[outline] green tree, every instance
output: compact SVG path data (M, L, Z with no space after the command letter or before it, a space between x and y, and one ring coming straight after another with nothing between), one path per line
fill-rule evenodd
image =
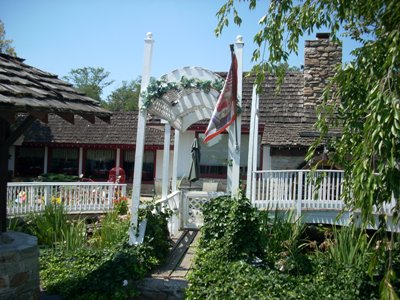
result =
M329 0L309 1L271 0L265 14L259 21L261 28L253 37L258 47L254 50L252 58L258 64L253 68L257 75L258 82L262 82L266 73L276 71L282 62L287 62L290 53L297 53L299 40L302 35L312 33L315 29L328 28L334 41L339 38L339 30L344 36L348 36L360 43L360 47L352 51L355 60L338 68L335 76L325 91L326 102L320 107L318 125L321 132L321 141L326 142L328 128L339 126L343 127L343 135L339 138L330 141L336 150L334 158L340 165L345 166L346 179L347 201L353 208L360 208L365 222L372 221L372 211L375 204L379 209L394 196L397 202L394 212L397 217L400 209L399 197L400 193L400 84L399 78L400 56L400 0L377 0L333 1ZM242 21L235 6L235 1L229 0L220 9L217 14L219 21L215 32L218 36L229 23L229 19L232 13L234 23L240 25ZM261 2L254 0L249 0L249 9L253 10ZM270 50L268 57L261 57L264 47ZM333 99L340 99L340 101L329 101Z
M9 54L7 55L15 56L17 55L13 46L11 45L13 41L12 40L8 40L5 38L6 34L4 24L0 19L0 53Z
M257 73L257 83L263 82L266 73L276 73L281 80L284 76L279 70L278 65L287 61L290 53L297 53L299 38L321 28L330 32L332 39L337 40L341 35L350 37L361 45L352 52L354 60L337 68L335 76L325 90L325 102L319 107L317 126L321 133L321 137L308 153L310 158L317 144L326 143L335 150L332 159L339 165L344 166L345 176L345 200L351 209L361 209L363 225L374 222L372 213L375 206L379 210L394 197L396 203L393 212L394 219L398 223L400 207L400 81L399 73L400 63L400 0L356 0L352 1L326 0L309 0L303 1L281 0L271 0L268 7L265 1L248 0L249 9L253 10L262 3L266 8L266 14L259 20L260 30L253 36L257 46L253 53L252 60L257 63L253 70ZM241 25L242 21L239 15L235 1L229 0L217 12L218 22L215 32L220 35L224 27L228 26L231 17L236 25ZM398 299L390 285L390 267L383 285L387 299ZM342 127L342 137L328 139L328 130L333 127ZM264 56L264 48L269 55Z
M107 99L107 103L106 107L112 111L133 111L138 109L138 101L140 93L140 77L139 79L130 82L124 81L122 82L122 86L118 88L109 95Z
M101 96L103 92L104 88L110 85L115 81L111 80L108 80L110 73L104 70L104 68L98 67L84 67L82 68L72 69L67 76L63 78L68 81L74 85L77 89L83 92L88 96L102 103L103 103Z

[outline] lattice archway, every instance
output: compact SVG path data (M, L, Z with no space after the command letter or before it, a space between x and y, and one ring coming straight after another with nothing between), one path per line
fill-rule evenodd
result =
M190 87L182 90L171 90L161 97L153 100L147 109L147 112L168 122L174 128L182 132L186 131L189 126L205 119L210 119L220 92L212 88L206 92L197 88ZM180 82L182 78L213 82L218 81L223 81L222 77L215 73L200 67L184 67L162 76L161 79L170 82Z
M147 112L165 121L164 151L162 179L162 199L167 198L169 172L168 174L171 125L175 130L173 171L172 180L172 191L176 185L178 158L177 145L179 145L180 133L186 131L190 126L202 120L211 118L220 92L212 88L206 91L195 88L186 88L178 91L172 90L148 103L142 93L146 92L150 82L150 75L153 47L154 42L152 33L148 33L145 39L144 63L141 87L142 92L138 106L142 108L139 112L136 139L136 146L131 215L130 244L140 243L143 239L145 225L138 224L138 211L140 200L142 166ZM234 138L233 130L229 128L228 159L232 162L227 175L227 190L236 193L239 188L240 160L240 133ZM183 67L161 77L167 82L180 82L182 77L212 82L222 80L218 74L200 67ZM238 64L237 69L238 74L237 87L238 105L241 106L242 88L242 73L243 41L241 36L238 36L235 43L237 60ZM237 128L241 129L241 118L239 114L236 121Z

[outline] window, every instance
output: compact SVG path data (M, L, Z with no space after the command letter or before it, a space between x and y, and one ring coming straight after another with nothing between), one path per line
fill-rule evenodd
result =
M44 173L44 148L34 147L18 147L16 153L16 169L15 174L18 176L37 176Z
M86 155L85 176L90 177L96 179L108 179L108 174L110 170L115 166L115 150L102 150L88 149Z
M53 173L61 173L71 175L78 175L79 153L78 149L64 148L53 148L51 151L50 172Z
M200 148L201 155L200 168L200 173L201 177L218 178L226 178L227 174L228 158L228 134L220 134L207 143L201 143ZM240 149L241 153L240 162L240 173L241 177L247 176L247 161L248 155L249 135L243 134L241 137L241 145ZM199 136L200 141L204 140L204 134L200 133Z
M133 150L125 150L123 154L123 158L122 167L124 170L126 174L126 180L132 180L133 177L134 167L135 151Z
M154 165L155 159L155 151L144 151L143 159L142 174L142 181L147 181L152 182L154 179L154 173L155 169ZM135 151L133 150L126 150L128 151L124 151L123 160L123 167L126 173L127 179L132 179L133 177L134 167Z

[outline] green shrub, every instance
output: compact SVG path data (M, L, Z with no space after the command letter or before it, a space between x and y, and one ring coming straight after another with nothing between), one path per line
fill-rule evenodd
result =
M41 181L48 182L73 182L78 181L79 177L74 175L70 175L59 173L47 173L45 174L41 174L40 177Z
M328 255L333 264L334 263L350 267L356 267L368 265L372 254L371 243L374 239L370 239L365 231L357 228L354 226L345 226L341 228L333 227L333 239L327 239L330 245L328 248Z
M130 219L126 216L121 218L117 211L114 210L105 214L101 219L100 224L102 225L99 227L94 226L93 235L89 241L91 245L102 248L103 247L111 246L120 243L128 234L129 227L130 223Z
M115 211L120 215L126 215L128 212L128 198L125 196L118 196L117 198L113 200L114 211Z
M205 204L203 209L204 225L202 228L202 238L200 242L200 247L211 250L222 247L224 249L223 253L226 259L239 259L243 258L250 259L261 255L259 228L260 224L257 215L258 213L256 209L252 207L248 199L241 193L237 199L229 196L220 196Z
M247 261L241 260L232 261L221 259L223 249L219 248L212 251L206 251L202 248L196 255L195 266L189 277L189 286L186 292L186 299L286 299L305 299L309 300L330 299L340 300L345 299L353 300L364 299L379 299L379 282L369 276L365 267L348 267L332 264L328 255L322 256L315 256L310 260L312 272L305 273L299 272L293 273L266 266L257 266Z
M166 225L166 215L153 213L146 210L140 213L148 218L148 225L144 244L137 246L128 246L128 233L129 219L121 219L116 212L107 214L102 223L101 229L94 234L94 241L88 245L79 247L71 251L66 251L62 248L42 249L40 255L40 273L41 283L48 292L58 294L67 299L126 299L136 294L133 282L141 278L152 268L164 260L169 248L168 240L169 234Z
M76 220L71 219L66 213L63 204L51 204L46 206L44 211L40 213L33 213L27 216L26 226L31 234L34 235L38 238L38 244L43 246L63 248L67 250L72 250L77 247L79 247L86 243L86 228L85 221L80 219Z
M164 262L170 250L171 242L168 227L168 219L172 213L170 211L164 212L158 212L153 209L151 205L146 208L139 211L140 219L148 219L145 237L145 241L153 250L153 255L158 259L160 263Z
M303 249L306 244L303 238L305 226L300 220L295 220L293 213L293 211L285 212L271 211L268 209L259 213L260 224L260 228L262 247L264 251L263 260L272 268L274 267L282 271L296 273L307 273L311 272L311 264Z
M268 211L256 212L243 197L238 200L227 197L220 197L207 204L204 209L204 217L205 223L197 252L193 269L189 277L189 286L186 291L186 299L333 299L338 300L379 299L380 293L379 284L384 275L384 260L378 261L374 268L375 275L371 276L367 262L370 257L371 243L367 236L350 228L336 233L336 239L328 241L328 250L313 252L305 239L305 226L298 220L294 220L291 212L284 214ZM398 257L393 255L393 262Z
M213 253L205 253L201 252L201 268L197 266L190 275L189 282L189 287L186 291L186 299L255 299L305 299L309 300L332 299L338 300L379 299L378 284L371 280L365 271L355 268L337 268L314 261L315 273L294 275L274 269L257 267L245 261L222 261ZM198 263L198 255L195 262Z
M98 248L82 247L70 252L57 251L53 249L49 250L41 251L40 260L41 267L40 276L42 284L48 292L58 294L66 299L124 299L135 295L135 290L132 281L143 277L153 265L153 261L146 246L137 246L133 247L129 246L125 243L120 243L119 245L107 248Z

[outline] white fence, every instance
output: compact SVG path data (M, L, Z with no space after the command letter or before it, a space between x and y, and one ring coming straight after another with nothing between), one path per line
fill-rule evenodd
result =
M168 221L170 233L173 235L177 234L179 230L184 229L197 230L203 225L203 219L202 210L204 203L211 201L213 198L225 194L221 192L190 191L175 191L166 197L156 201L156 205L161 205L161 209L169 209L173 213Z
M253 172L253 187L251 199L253 204L259 208L273 208L285 210L286 209L295 209L298 215L301 215L301 210L306 209L341 210L344 204L341 199L341 195L343 178L343 171L319 170L313 172L308 170L294 170L288 171L273 170L269 171L259 171Z
M9 182L7 189L7 212L8 216L23 215L32 212L38 212L43 211L46 205L52 203L63 203L68 212L85 213L93 213L106 211L113 208L113 200L126 195L126 184L117 184L105 182Z
M359 211L346 211L344 202L341 196L343 189L344 172L337 170L317 170L313 171L307 170L267 170L253 172L253 181L251 197L252 204L259 209L295 210L297 218L302 217L304 222L315 223L337 224L342 225L348 224L350 216L357 217ZM381 211L373 210L376 216L380 213L385 214L388 218L388 230L400 231L400 225L394 225L391 223L392 215L392 209L396 202L393 196L390 203L384 204ZM338 212L342 212L341 216Z
M176 191L166 196L166 198L162 198L156 201L155 204L161 206L161 210L164 211L168 208L170 210L172 214L169 219L168 222L169 231L171 235L176 235L181 228L181 224L180 211L182 199L182 192L180 191Z

